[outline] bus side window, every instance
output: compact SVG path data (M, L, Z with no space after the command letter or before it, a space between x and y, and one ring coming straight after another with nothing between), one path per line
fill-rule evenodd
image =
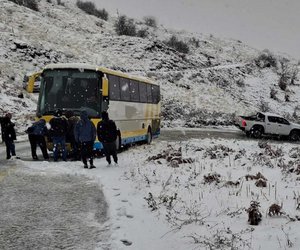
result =
M140 81L139 86L140 102L145 103L147 103L147 88L145 83L141 82Z
M111 100L120 100L120 90L119 77L114 76L110 75L108 76L109 82L109 96Z
M130 100L133 101L138 102L140 101L139 94L139 86L137 81L131 80L130 81Z
M160 91L159 86L155 85L154 86L153 84L152 89L153 103L157 104L160 100Z
M130 101L130 94L129 83L129 79L124 78L120 78L120 83L121 99L123 101Z
M148 103L152 103L153 102L152 95L152 84L147 84L147 101Z

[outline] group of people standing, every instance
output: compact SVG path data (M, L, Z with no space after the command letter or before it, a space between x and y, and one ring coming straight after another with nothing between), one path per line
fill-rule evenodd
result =
M116 165L118 161L116 144L117 134L118 136L117 129L115 122L109 119L108 113L106 111L102 112L102 120L97 125L97 130L85 111L81 111L80 118L76 117L72 111L67 111L64 117L61 110L57 110L54 115L54 117L49 121L50 129L47 128L45 119L41 119L34 123L26 130L31 147L31 153L34 160L38 159L36 151L39 145L45 160L49 159L45 137L46 136L51 137L53 144L53 155L54 161L58 161L60 153L63 161L67 161L67 156L66 141L70 142L71 148L71 157L75 160L83 160L84 168L88 168L88 162L90 169L95 168L93 161L94 156L93 147L97 136L99 141L102 143L106 159L109 165L111 164L111 154ZM16 140L16 134L14 128L15 124L11 122L11 114L8 114L0 118L1 123L2 138L6 145L7 159L11 159L11 155L15 155L15 149L14 140Z

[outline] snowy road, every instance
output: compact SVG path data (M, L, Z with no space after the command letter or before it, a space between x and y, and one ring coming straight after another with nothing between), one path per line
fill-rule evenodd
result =
M249 139L245 136L246 135L237 129L213 129L215 128L208 129L204 128L202 129L163 129L161 130L161 134L159 138L159 140L166 141L183 141L191 139L217 138L230 139L240 139L242 140Z

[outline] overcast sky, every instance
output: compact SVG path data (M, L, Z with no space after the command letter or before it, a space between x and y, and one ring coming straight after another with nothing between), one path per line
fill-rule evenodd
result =
M162 24L167 27L206 34L214 34L214 36L238 39L253 47L260 49L267 48L275 52L281 52L286 53L300 60L300 0L94 0L99 8L104 8L114 15L117 11L130 17L139 18L149 15L155 16L159 24Z

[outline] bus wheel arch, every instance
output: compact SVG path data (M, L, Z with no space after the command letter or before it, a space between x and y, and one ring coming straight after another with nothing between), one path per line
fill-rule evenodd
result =
M152 140L152 131L151 126L148 126L147 134L146 139L147 144L151 144Z

